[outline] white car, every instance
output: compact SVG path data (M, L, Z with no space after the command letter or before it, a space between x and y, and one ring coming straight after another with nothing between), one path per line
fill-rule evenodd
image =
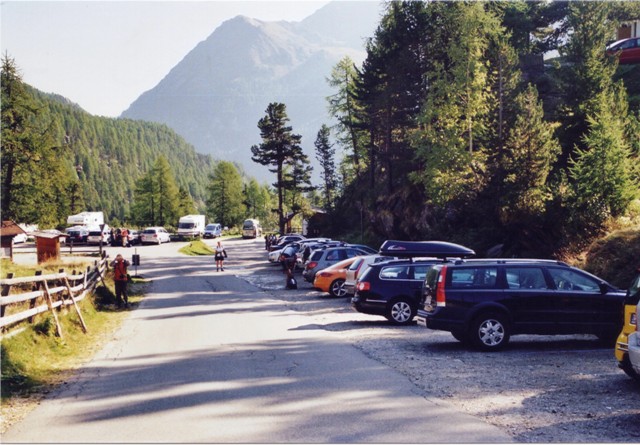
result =
M157 244L159 245L164 242L170 242L170 234L162 227L149 227L141 232L140 237L141 244Z
M272 251L268 253L268 261L271 263L275 263L279 262L279 259L283 249L278 250Z
M28 237L26 233L19 233L13 237L13 244L24 243L27 241Z
M636 332L629 335L628 340L628 350L629 360L632 366L636 373L640 374L640 333L636 327ZM637 315L640 316L640 303L639 303L636 310Z
M397 257L382 256L382 255L375 254L373 255L368 255L360 257L353 262L347 270L345 280L343 287L347 294L351 296L355 295L355 290L358 278L370 264L374 264L379 262L397 259Z
M110 229L108 225L105 224L102 230L98 227L89 228L89 230L86 242L89 244L109 244L111 241Z

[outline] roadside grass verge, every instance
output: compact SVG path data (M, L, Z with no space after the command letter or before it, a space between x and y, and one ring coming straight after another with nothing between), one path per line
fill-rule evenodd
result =
M57 312L61 327L62 338L56 336L55 322L52 313L45 313L38 316L34 324L28 325L20 331L22 325L13 329L16 334L6 333L1 341L1 369L0 388L1 400L0 413L2 420L0 432L4 432L9 426L22 418L47 393L70 377L76 368L88 360L111 338L110 334L118 328L128 315L129 311L135 309L140 303L144 295L148 282L142 279L134 278L129 286L129 310L123 310L115 307L115 294L112 276L105 278L106 287L99 283L94 294L82 300L78 304L88 332L84 334L76 310L72 306ZM14 273L24 276L33 275L33 270L18 270ZM54 266L53 271L57 272L58 267ZM69 270L64 263L65 270Z
M207 244L200 240L191 241L191 242L179 250L180 253L190 256L211 255L215 253Z
M0 267L2 271L2 278L6 278L9 273L14 273L14 278L21 277L34 276L36 271L42 271L42 275L57 273L60 269L64 269L66 273L71 273L75 270L81 273L86 271L87 267L92 265L93 261L82 260L72 261L74 262L67 261L63 262L59 261L50 261L36 265L28 265L16 264L5 258L1 260Z

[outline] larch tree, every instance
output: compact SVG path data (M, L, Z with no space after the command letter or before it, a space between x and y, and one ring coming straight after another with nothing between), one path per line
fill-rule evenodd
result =
M208 188L209 194L207 202L208 214L223 226L235 226L241 223L246 211L246 207L243 202L243 189L242 178L234 164L228 161L219 161L210 177Z

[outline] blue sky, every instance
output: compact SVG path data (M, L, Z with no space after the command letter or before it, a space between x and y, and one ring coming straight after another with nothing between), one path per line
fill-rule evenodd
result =
M237 1L228 0L188 1L2 1L0 3L0 41L2 54L14 58L25 82L45 92L63 95L94 115L116 117L144 92L152 88L201 41L205 39L223 22L239 14L266 21L284 20L300 21L329 2L312 0L279 1L271 0Z

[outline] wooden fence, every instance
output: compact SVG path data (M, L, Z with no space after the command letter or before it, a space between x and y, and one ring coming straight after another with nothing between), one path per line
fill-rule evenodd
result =
M86 272L67 274L61 269L58 273L45 275L38 271L34 277L13 278L11 273L8 278L0 280L1 293L0 298L0 327L3 332L9 327L24 322L33 323L36 315L47 312L51 312L56 323L56 333L59 337L63 336L57 313L64 307L73 306L79 318L83 331L88 332L77 303L93 292L99 281L104 284L104 276L108 267L107 258L103 258L95 263L93 267L88 266ZM18 312L7 314L7 308L15 308Z

